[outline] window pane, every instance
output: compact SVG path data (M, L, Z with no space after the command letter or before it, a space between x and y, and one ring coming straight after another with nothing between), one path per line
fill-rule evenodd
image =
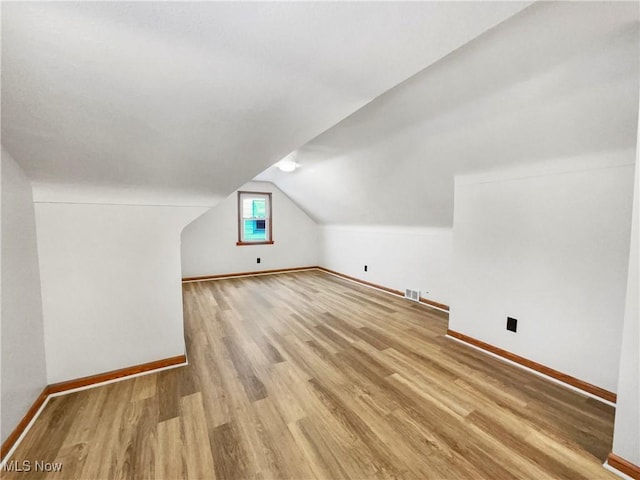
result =
M244 221L244 241L266 241L267 237L266 232L266 220L246 219Z
M264 199L247 198L242 201L243 218L266 218L266 200Z
M243 199L242 206L243 206L242 213L243 218L251 218L252 216L252 204L253 200L251 199Z
M253 202L253 217L261 218L265 218L266 216L266 201L263 199L254 199Z

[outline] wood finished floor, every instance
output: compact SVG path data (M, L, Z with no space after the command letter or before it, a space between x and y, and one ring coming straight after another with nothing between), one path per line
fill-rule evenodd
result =
M5 479L45 478L84 479L234 479L253 478L324 479L405 478L409 479L616 478L600 466L611 447L614 409L546 381L445 337L446 317L432 309L316 271L184 284L185 324L190 365L52 399L11 460L64 462L61 473L2 473Z

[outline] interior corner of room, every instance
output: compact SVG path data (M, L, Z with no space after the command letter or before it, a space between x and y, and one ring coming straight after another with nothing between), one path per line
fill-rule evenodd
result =
M191 283L318 272L386 293L448 320L438 349L480 349L615 408L607 467L617 474L640 479L639 263L638 144L640 8L636 2L574 3L551 2L366 4L278 3L170 3L102 4L8 3L2 5L1 314L1 456L7 461L51 395L188 364L184 317L199 303L189 304ZM244 213L238 191L269 195L269 205ZM358 292L357 305L386 298L371 290L372 300ZM216 309L225 310L223 300L205 293ZM239 346L226 339L231 363ZM276 167L283 158L291 164L290 172ZM295 292L312 303L315 292ZM267 355L248 348L247 357ZM286 42L275 31L289 31Z

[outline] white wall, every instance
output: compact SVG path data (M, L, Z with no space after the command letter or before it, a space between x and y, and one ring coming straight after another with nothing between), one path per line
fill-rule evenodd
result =
M184 342L180 258L180 233L184 225L205 211L203 207L180 207L50 203L42 202L35 205L41 273L48 383L52 383L113 370L183 354L185 350Z
M322 231L321 266L351 276L386 287L403 291L407 288L420 290L422 296L440 303L448 304L451 298L452 229L441 228L395 227L323 226ZM364 265L368 266L368 271L364 273Z
M611 391L617 391L619 358L626 290L632 196L634 151L628 151L574 159L558 159L539 168L456 178L454 222L454 287L450 320L450 328ZM506 331L506 316L516 317L519 321L517 334Z
M640 163L636 159L635 187L627 289L620 362L619 382L613 444L613 452L640 467L640 319L639 300L640 290L639 277L640 257L639 253L640 245L639 229L640 225L640 208L639 204L640 188ZM637 157L640 158L640 144Z
M3 442L23 417L46 385L46 374L41 295L34 211L31 186L26 176L3 147L2 151L1 184L2 238L1 251L2 255L1 352L1 438Z
M318 265L318 230L315 223L272 183L266 182L249 182L238 190L247 191L272 192L273 239L275 243L270 245L237 246L237 192L233 193L225 200L185 228L182 235L182 276L188 277L310 266ZM258 257L262 260L259 265L256 260Z

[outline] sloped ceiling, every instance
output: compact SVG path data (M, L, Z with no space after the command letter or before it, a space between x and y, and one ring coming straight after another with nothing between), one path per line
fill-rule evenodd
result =
M291 175L271 168L256 178L274 182L317 221L324 224L364 224L452 226L454 175L564 158L615 155L630 163L634 161L638 109L639 3L541 2L532 6L384 94L291 155L302 167Z
M408 3L130 2L2 2L2 143L31 177L38 192L57 185L64 187L63 196L76 191L104 191L121 188L133 192L152 191L193 198L211 205L296 148L304 144L389 89L527 6L531 2Z

